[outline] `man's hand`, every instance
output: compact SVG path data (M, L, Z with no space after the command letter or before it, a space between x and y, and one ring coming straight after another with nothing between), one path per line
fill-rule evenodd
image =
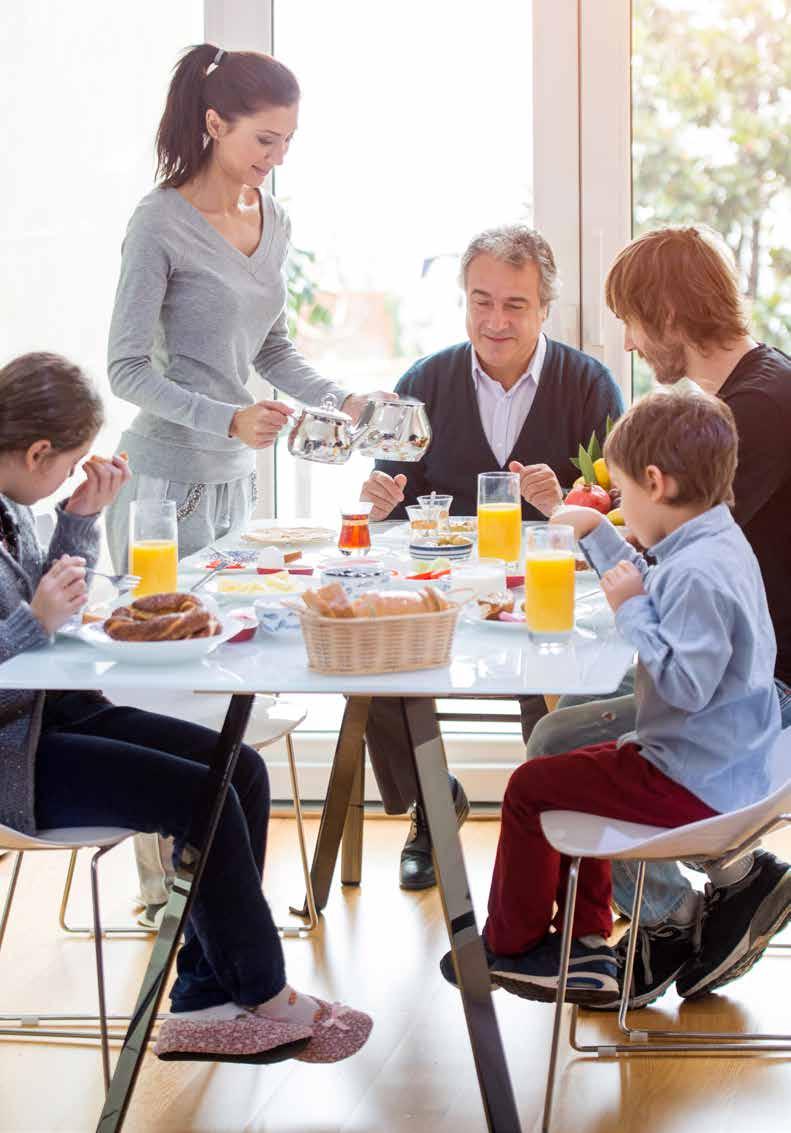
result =
M368 401L372 399L380 399L392 401L398 400L398 396L394 393L387 391L376 391L369 394L350 394L344 400L341 406L342 411L350 415L355 423L359 418Z
M554 510L550 519L550 524L555 524L571 526L574 530L575 538L579 540L594 530L605 517L595 509L579 506L570 506L562 505Z
M646 593L640 572L631 562L621 561L606 572L601 578L602 589L613 612L617 611L621 605L631 598Z
M229 431L229 436L238 438L249 447L255 449L263 449L271 446L294 412L293 408L289 407L282 402L264 400L246 408L237 410L233 417Z
M549 466L542 464L525 466L517 461L512 461L509 465L509 471L519 474L521 494L526 501L546 516L551 516L554 510L562 504L563 496L561 487L555 474Z
M374 504L369 517L373 521L385 520L395 507L404 500L403 490L407 482L406 475L398 474L394 478L381 471L374 471L364 484L362 488L360 497L361 501L367 501Z
M88 590L85 580L85 560L80 557L62 555L41 579L30 604L31 611L48 634L52 635L74 614L78 612L86 602Z
M95 456L86 460L82 466L87 479L78 486L65 506L65 511L79 516L94 516L114 501L123 486L132 477L125 455L115 456L110 460Z

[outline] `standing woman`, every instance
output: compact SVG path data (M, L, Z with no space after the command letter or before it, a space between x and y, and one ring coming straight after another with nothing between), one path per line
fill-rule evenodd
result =
M329 395L356 419L365 402L314 372L287 337L285 266L291 226L278 202L261 188L271 169L283 162L297 126L300 89L293 73L270 56L251 52L226 52L206 43L186 51L175 69L157 136L158 184L137 206L127 230L109 340L108 365L112 392L141 409L121 439L134 475L108 515L108 540L117 571L127 569L128 512L133 499L176 501L180 557L190 555L248 520L255 500L255 450L271 446L293 410L276 401L256 401L247 388L251 365L263 378L300 401L315 406Z
M176 501L180 557L186 557L248 521L255 501L255 450L271 446L293 411L277 401L256 401L248 389L251 366L277 388L308 404L318 404L329 395L356 419L365 401L319 375L303 360L287 336L285 266L289 243L290 224L278 202L261 187L272 168L283 163L297 125L300 90L293 73L270 56L251 52L226 52L206 43L187 50L175 68L157 135L158 185L138 204L127 229L109 339L108 364L112 392L141 409L121 439L133 474L106 515L108 540L116 571L127 570L130 503L134 500ZM166 903L170 848L158 845L156 835L135 838L144 910L140 922L154 928L157 909Z

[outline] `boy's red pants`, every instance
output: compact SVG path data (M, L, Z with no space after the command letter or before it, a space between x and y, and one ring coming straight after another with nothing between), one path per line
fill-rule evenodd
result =
M501 829L490 892L485 936L488 948L497 954L510 955L528 951L545 936L553 920L553 905L559 905L554 924L561 926L570 859L556 852L545 839L540 826L540 813L550 810L571 810L656 826L673 827L712 817L716 812L641 756L639 745L607 743L580 748L567 754L538 757L519 767L511 777L503 800ZM580 866L573 930L574 938L594 933L607 937L612 930L610 865L608 860L584 859Z

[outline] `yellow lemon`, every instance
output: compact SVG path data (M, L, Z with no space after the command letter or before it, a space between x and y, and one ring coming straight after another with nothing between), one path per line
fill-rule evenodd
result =
M593 464L596 479L599 485L606 490L610 490L611 482L605 459L599 458Z
M607 512L607 517L614 525L619 526L624 525L625 522L623 514L620 508L612 508L608 514Z

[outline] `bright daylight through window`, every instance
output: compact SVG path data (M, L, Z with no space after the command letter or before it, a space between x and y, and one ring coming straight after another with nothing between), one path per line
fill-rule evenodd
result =
M409 0L395 7L355 0L332 6L321 0L282 0L274 5L275 52L298 76L303 91L299 131L274 185L293 222L291 290L298 346L320 371L354 390L390 389L416 358L464 339L462 296L456 284L459 255L475 231L508 220L532 220L532 5L491 0L484 20L477 6L446 0ZM344 468L298 469L281 441L278 462L278 504L283 515L294 509L294 476L311 475L310 511L334 522L341 494L358 489L371 464L356 455Z
M788 128L791 118L791 6L786 0L635 0L633 7L633 154L635 235L662 225L704 222L724 235L736 257L744 290L751 303L756 337L791 352L791 149L788 144ZM634 372L634 392L637 397L651 388L649 370L638 359Z

